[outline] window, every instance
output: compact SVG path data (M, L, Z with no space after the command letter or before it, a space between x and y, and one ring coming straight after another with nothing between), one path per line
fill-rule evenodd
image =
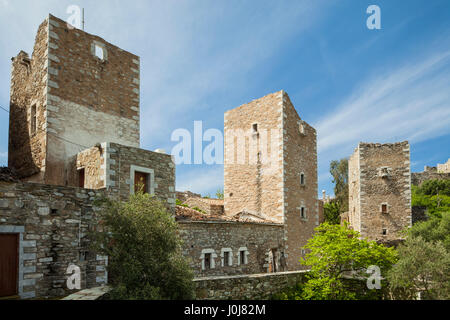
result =
M383 228L382 231L382 235L387 235L387 229Z
M204 262L205 270L207 270L211 269L211 253L205 253L204 258Z
M203 249L201 253L200 260L201 258L201 266L202 270L207 270L214 269L215 267L215 260L214 260L217 256L217 255L214 250L215 249Z
M230 253L228 252L224 252L224 264L225 266L229 266L229 261Z
M78 169L78 187L83 188L85 187L85 168L80 168L82 169Z
M131 165L130 170L130 180L126 182L130 184L130 194L134 194L137 191L142 189L143 192L154 196L154 190L155 186L154 179L154 170L152 169Z
M96 44L95 47L95 56L102 60L104 60L104 49L100 46Z
M301 186L304 186L305 184L305 176L303 172L300 174L300 182Z
M37 129L37 113L36 106L35 104L31 106L31 113L30 122L31 128L30 126L31 134L32 134L36 133Z
M247 248L245 247L240 247L238 253L238 265L241 265L248 264L248 255L249 253Z
M136 171L135 172L134 182L135 184L135 193L139 191L143 192L144 193L149 193L149 185L148 187L149 174L147 173Z
M252 124L252 127L253 133L257 133L258 131L258 125L259 124L256 123Z
M380 209L381 213L386 214L388 213L388 207L389 207L387 203L382 203Z
M302 219L306 219L306 209L303 205L300 209L300 215Z

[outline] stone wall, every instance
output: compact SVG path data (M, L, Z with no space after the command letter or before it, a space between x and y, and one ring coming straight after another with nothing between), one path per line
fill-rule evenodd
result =
M107 279L106 268L107 259L90 250L90 240L87 233L97 224L95 216L96 209L92 204L93 199L106 193L102 190L94 190L27 183L0 182L0 233L16 233L20 235L18 294L23 298L39 298L63 296L75 292L68 289L66 285L67 276L66 271L70 264L75 264L81 268L81 289L88 288L105 284Z
M46 98L44 94L46 86L47 76L46 64L48 37L48 21L46 20L39 26L31 59L28 54L22 51L12 59L10 101L9 137L8 162L9 167L15 168L20 177L25 177L34 176L33 179L38 180L42 180L46 164L45 158L47 145L46 133L45 133L47 121L46 116ZM35 106L36 110L35 132L32 132L31 122L32 118L31 111L32 106Z
M411 173L411 183L418 186L421 185L424 181L431 180L450 180L450 173L441 173L429 171L425 171L423 172Z
M197 276L225 275L242 274L261 273L269 271L269 265L273 260L272 258L269 262L270 250L274 249L276 262L280 271L283 265L279 255L284 249L283 230L283 226L278 224L222 221L180 221L179 224L180 235L184 242L183 247L183 254L191 258L191 266ZM211 253L214 261L214 267L209 269L204 268L201 261L204 257L204 253ZM227 249L231 251L231 265L227 266L224 260L223 249ZM246 255L247 263L241 263L239 249L246 248Z
M283 201L285 216L286 231L285 236L287 240L286 250L288 270L297 270L306 268L300 264L299 259L305 255L305 251L301 249L313 235L314 228L318 226L320 221L317 194L318 190L317 179L317 160L316 137L316 130L311 126L300 118L286 93L282 90L283 114L283 189L284 196ZM304 217L301 216L301 209L304 213Z
M450 173L450 157L447 162L443 164L437 164L437 172L440 173Z
M360 231L362 237L383 242L396 240L401 238L401 232L412 224L411 205L411 184L410 161L410 151L409 142L405 142L385 144L373 143L360 143L354 154L359 158L359 170L354 167L354 161L349 161L349 175L356 171L360 181L359 189L350 189L350 202L353 197L359 198L359 216L356 209L356 220L352 211L350 216L355 230ZM353 185L354 178L349 178L349 184ZM355 204L351 203L350 210L353 210ZM387 210L384 214L382 211L384 205ZM358 230L358 220L360 224L360 230ZM386 234L382 233L384 229Z
M224 206L226 215L234 215L243 211L269 218L275 222L283 223L284 219L282 197L283 199L282 145L282 118L283 110L282 99L279 92L266 96L226 112L224 116L224 137L225 141L224 154ZM253 125L257 125L257 132L253 133ZM257 158L260 151L260 159Z
M232 276L212 277L198 278L194 280L196 294L196 298L202 300L237 300L256 299L265 300L269 299L274 295L294 286L298 283L305 281L306 270L305 271L284 272L265 274L259 274Z
M103 141L110 141L139 148L139 73L140 66L139 57L123 50L94 35L89 34L81 30L69 28L65 21L50 15L39 28L34 51L29 68L24 61L24 53L20 54L13 62L11 99L10 142L9 154L10 158L10 166L23 171L22 176L35 175L26 180L64 186L68 179L66 175L69 160L81 151ZM36 105L38 114L38 126L40 134L34 135L29 133L31 105ZM103 52L103 59L96 56L96 46Z
M79 153L71 159L68 167L69 171L67 175L68 179L68 185L70 186L79 187L79 170L84 168L84 187L88 189L100 189L106 187L105 182L105 159L101 145L97 145L99 146L90 148Z
M353 154L349 157L348 164L348 174L349 196L349 202L348 221L351 228L356 231L361 232L361 211L360 203L361 199L360 188L361 182L360 177L360 161L359 148L356 148Z
M196 197L196 198L200 198L202 197L201 194L194 193L190 191L176 191L176 199L180 200L182 202L186 201L187 198Z
M174 213L175 211L175 165L171 155L150 151L128 146L121 145L114 143L102 143L102 147L104 151L106 159L105 167L106 171L105 186L109 188L114 196L118 196L123 200L128 198L130 194L134 193L134 170L149 173L150 177L149 185L151 189L149 193L154 195L167 204L169 209Z

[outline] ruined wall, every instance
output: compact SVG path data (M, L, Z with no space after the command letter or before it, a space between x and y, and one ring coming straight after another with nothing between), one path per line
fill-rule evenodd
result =
M215 199L207 199L195 197L190 197L185 200L184 203L188 205L188 206L192 208L197 207L202 210L208 214L217 215L223 215L224 213L224 209L223 200Z
M283 197L282 182L282 100L280 92L276 92L224 113L224 134L225 138L224 157L224 206L226 215L233 215L245 210L253 214L269 218L276 222L284 222L282 197ZM252 124L257 124L258 134L252 132ZM261 156L258 158L259 151Z
M10 96L9 140L8 159L8 166L15 169L21 177L28 177L33 176L31 180L42 180L46 164L45 157L47 142L47 138L45 132L47 120L46 117L47 106L45 92L47 77L46 63L48 36L48 21L46 20L39 26L31 59L28 54L22 51L12 59ZM36 107L36 130L33 134L31 131L31 109L34 104Z
M106 187L105 182L105 157L101 146L90 148L79 153L69 161L68 171L68 185L70 186L79 187L79 170L83 168L85 173L84 188L91 189L100 189Z
M411 184L410 161L410 151L409 142L404 142L388 144L370 143L359 143L360 167L360 204L361 236L372 240L383 241L389 241L401 238L401 231L412 225L411 206ZM382 214L382 204L386 204L388 212ZM381 234L383 229L387 231L386 235Z
M127 199L131 193L134 193L134 176L132 173L132 167L140 167L135 171L141 171L141 168L151 170L151 187L155 196L167 204L168 208L174 213L175 207L175 165L171 155L159 153L114 143L102 143L102 148L104 151L106 160L105 167L106 172L105 181L106 187L111 189L112 195L118 196L122 199Z
M425 172L421 172L411 173L411 183L418 186L422 184L424 181L431 180L449 180L450 178L450 173L440 173L436 172L424 171Z
M284 109L283 112L283 176L284 186L283 184L286 233L287 241L286 249L288 266L288 270L298 270L304 268L299 261L300 257L304 257L304 253L301 248L306 244L308 239L312 237L314 230L319 224L319 212L317 194L318 187L317 182L317 163L316 130L299 117L287 94L283 91L282 96ZM304 211L305 217L301 218L301 210L302 206ZM301 175L303 175L303 185L301 179Z
M183 253L191 258L191 266L197 276L223 275L261 273L268 271L268 260L269 256L268 251L272 249L277 249L277 252L281 252L284 246L282 225L244 222L210 221L179 221L180 236L184 242L183 247ZM202 253L204 250L213 252L215 267L209 270L202 270ZM223 256L221 250L225 248L232 249L232 266L222 266L222 262ZM248 249L248 264L239 264L239 249L245 247Z
M437 164L437 172L440 173L450 173L450 157L447 162L443 164Z
M360 173L359 160L360 162L359 145L350 157L348 161L348 174L349 196L349 203L348 220L350 227L354 230L359 232L361 231L360 208Z
M97 224L92 200L98 196L104 195L104 191L45 185L33 183L20 183L0 182L0 233L16 233L20 235L19 270L19 294L22 298L47 297L54 297L66 295L78 290L67 290L66 281L68 276L66 272L69 265L74 264L81 268L81 288L95 287L106 283L106 258L98 255L90 250L90 240L87 233Z

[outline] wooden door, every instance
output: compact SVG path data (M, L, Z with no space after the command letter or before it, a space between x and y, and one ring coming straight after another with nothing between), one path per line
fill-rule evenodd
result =
M18 234L0 234L0 297L12 296L17 294L18 284L18 265L19 261L18 258L19 238Z
M86 169L82 168L78 170L79 186L80 188L84 188L85 186L85 170Z
M135 181L134 179L135 185L135 193L141 190L141 187L144 193L148 193L148 175L149 174L136 171L135 174Z

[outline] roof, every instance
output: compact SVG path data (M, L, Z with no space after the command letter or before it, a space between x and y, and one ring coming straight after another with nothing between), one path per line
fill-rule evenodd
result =
M0 167L0 181L7 182L18 182L19 180L17 173L11 168L5 167Z
M242 217L240 214L234 216L218 215L208 214L202 213L196 210L182 206L176 205L176 213L175 215L176 221L210 221L215 222L213 221L222 222L242 222L264 224L280 224L269 220L261 219L256 220Z

